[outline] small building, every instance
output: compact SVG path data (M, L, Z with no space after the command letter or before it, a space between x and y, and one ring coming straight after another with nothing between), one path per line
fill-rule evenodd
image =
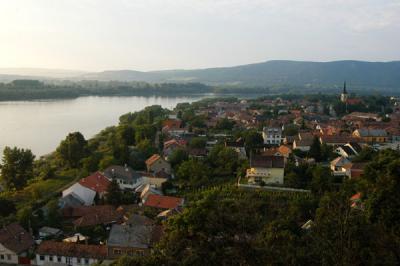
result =
M285 161L283 156L270 156L256 155L252 155L250 159L250 168L246 172L246 178L248 178L248 181L252 183L260 183L261 181L267 184L284 184L284 173Z
M88 245L82 244L61 242L49 241L43 241L37 249L36 254L36 265L65 265L72 266L91 265L106 260L108 256L107 247L103 245Z
M111 229L107 243L109 258L114 259L124 255L133 256L144 256L149 254L151 249L160 239L162 234L162 230L161 226L155 225L152 220L144 216L136 215L132 215L127 223L123 225L114 224Z
M335 150L336 153L341 156L347 158L351 158L357 155L357 154L351 147L344 145L340 145L342 146L338 146Z
M145 163L146 163L147 171L155 174L162 171L166 172L167 174L171 174L171 165L159 155L157 154L155 154L151 156L151 157L147 159Z
M96 192L99 197L99 198L103 198L107 191L109 184L111 183L109 179L101 173L100 172L96 172L91 175L87 177L83 178L79 181L79 184L88 188Z
M182 198L167 196L158 195L154 194L149 194L144 202L144 206L157 208L160 209L175 209L183 206L184 202L184 199Z
M353 132L353 136L357 138L361 138L364 142L369 143L384 143L388 141L388 135L386 131L387 130L379 129L373 129L363 128L361 129L357 129Z
M105 226L110 225L116 223L122 223L124 220L124 212L120 211L113 207L109 207L109 205L99 205L96 209L97 211L90 212L77 219L73 221L73 225L77 228L88 227L92 227L98 225L103 225Z
M119 185L121 189L134 189L140 185L141 185L141 176L130 167L126 165L125 166L113 165L104 170L104 176L105 176L111 181L115 179Z
M239 139L235 141L225 141L225 147L233 149L238 155L239 159L247 159L247 156L245 147L244 142L242 139Z
M181 140L172 139L165 142L164 141L163 148L163 155L168 158L173 152L179 149L184 149L186 146L186 141L182 140Z
M298 149L296 150L300 150L304 152L308 152L309 151L311 146L313 142L313 139L311 138L308 138L304 139L297 139L293 141L293 150Z
M23 227L16 223L12 223L0 229L0 265L7 264L30 264L30 260L28 257L28 252L34 245L34 241L32 237Z
M346 171L343 167L351 162L345 157L341 156L336 158L330 162L330 166L331 170L335 176L344 176L346 175Z
M352 179L361 177L364 172L364 167L365 167L367 163L350 163L343 166L343 167L346 171L346 176Z
M61 229L55 228L45 226L39 229L39 237L40 239L44 239L52 237L57 237L61 235L62 233Z
M278 127L264 127L263 130L262 134L264 142L264 144L276 145L280 145L283 139L282 136L282 128Z
M62 192L62 197L60 201L60 204L62 208L66 207L66 201L63 201L63 198L69 196L74 198L78 201L84 202L83 203L83 205L88 206L93 205L96 194L96 192L95 191L84 186L79 183L75 183L75 184L68 188Z
M88 206L93 205L96 194L99 198L103 198L107 191L108 186L111 182L104 175L99 172L97 172L87 177L83 178L73 185L67 189L63 191L63 195L59 202L60 208L71 207L75 207L80 205L84 205Z

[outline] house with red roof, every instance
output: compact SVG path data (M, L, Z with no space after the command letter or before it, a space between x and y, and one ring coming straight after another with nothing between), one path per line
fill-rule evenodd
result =
M89 245L73 243L58 242L52 241L43 241L39 246L36 252L36 265L69 265L73 266L84 265L91 265L95 263L101 262L108 258L108 251L107 246L103 245Z
M23 227L16 223L12 223L0 229L0 265L15 264L30 264L30 260L28 257L28 252L34 245L34 241L32 237Z
M170 156L174 151L178 149L184 149L187 143L185 140L183 140L172 139L165 142L164 141L163 150L163 155L166 157Z
M98 194L100 198L104 197L104 196L107 191L108 187L111 183L109 179L101 173L100 172L96 172L91 175L87 177L83 178L79 181L79 184L90 189L94 191Z
M152 173L156 174L163 171L164 172L168 174L171 174L171 165L164 159L159 155L157 154L155 154L151 156L151 157L147 159L145 163L146 163L147 171Z
M144 206L157 208L162 209L177 209L178 207L182 207L184 203L184 199L182 198L167 196L158 195L154 194L150 194L146 199L144 202Z
M108 186L111 183L109 179L100 172L97 172L87 177L83 178L62 192L62 197L60 200L60 207L71 207L75 206L84 205L88 206L93 205L96 194L100 198L104 197L107 191Z

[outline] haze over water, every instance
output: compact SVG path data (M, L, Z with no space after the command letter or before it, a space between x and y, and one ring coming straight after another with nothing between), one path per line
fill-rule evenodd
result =
M171 109L181 102L191 102L205 97L200 95L199 96L179 97L141 97L137 96L127 97L81 97L76 99L66 100L7 102L0 102L0 147L1 153L5 146L16 146L20 148L29 148L37 157L54 151L62 139L64 139L68 133L72 132L79 131L88 139L108 126L116 125L120 116L125 113L139 111L147 106L156 105Z

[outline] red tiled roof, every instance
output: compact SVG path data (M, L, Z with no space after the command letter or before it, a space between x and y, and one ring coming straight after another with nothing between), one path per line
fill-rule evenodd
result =
M182 122L183 121L172 119L168 119L163 122L163 127L168 126L170 128L181 128Z
M0 244L1 244L8 249L18 254L28 249L35 244L34 243L32 236L27 232L17 223L13 223L0 229Z
M183 204L183 199L181 198L167 196L163 196L154 194L150 194L147 198L144 204L146 206L158 208L167 209L174 209Z
M97 192L98 193L102 193L106 192L108 187L111 182L109 181L107 177L106 177L102 174L99 172L97 172L87 177L81 179L79 182L81 185Z
M145 163L147 164L145 165L149 165L148 166L153 164L155 162L161 158L160 156L161 155L155 154L153 155L149 158L147 159Z
M122 222L124 212L114 208L112 209L104 209L103 211L92 213L87 214L73 221L73 224L78 227L85 227L99 225L103 225Z
M259 155L252 155L250 159L250 167L254 167L273 168L284 168L285 166L284 156L279 156Z
M103 259L107 258L108 251L107 246L103 245L88 245L72 243L68 243L51 241L43 241L39 246L36 253L40 255L50 255L72 257L84 258Z
M94 214L99 213L108 212L115 209L112 205L98 205L96 206L88 206L72 207L64 208L63 211L63 216L67 218L72 218L81 217L90 214Z

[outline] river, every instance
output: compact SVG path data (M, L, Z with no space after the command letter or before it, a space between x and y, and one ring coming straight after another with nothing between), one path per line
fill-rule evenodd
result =
M183 97L159 97L155 96L147 97L134 96L128 97L82 97L74 99L62 100L36 101L20 101L0 102L0 151L2 152L5 146L14 146L31 149L36 156L40 156L54 151L60 142L69 132L79 131L84 135L86 139L90 138L103 129L108 126L116 125L120 116L125 113L137 111L141 110L147 106L156 105L171 109L179 103L186 102L192 102L206 97L206 95Z

